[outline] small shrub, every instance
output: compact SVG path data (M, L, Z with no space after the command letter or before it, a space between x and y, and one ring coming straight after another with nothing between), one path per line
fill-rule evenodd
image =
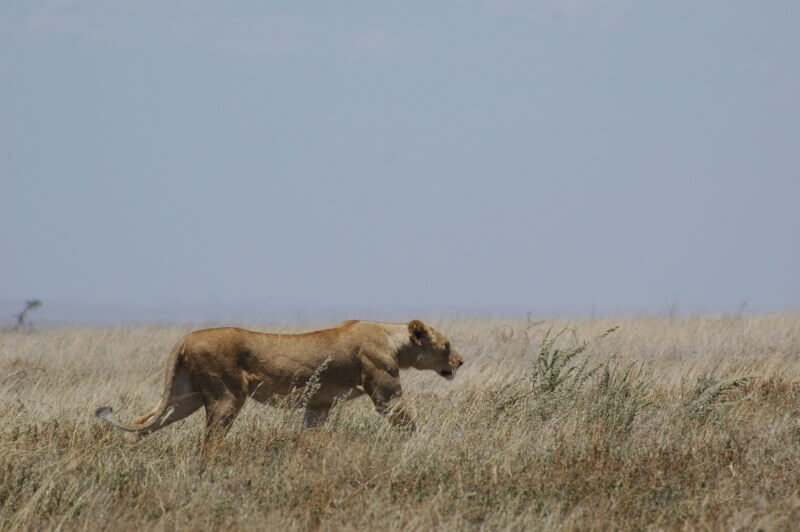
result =
M751 377L739 377L720 382L709 376L705 375L697 378L696 382L689 392L685 396L683 402L683 406L687 409L689 418L700 420L704 420L715 407L720 404L729 404L735 401L734 397L734 392L751 379Z
M543 421L549 418L559 406L574 403L574 399L580 394L587 382L603 365L599 364L590 366L591 358L588 353L589 343L585 341L575 341L567 347L556 347L558 341L568 329L564 328L552 335L552 328L546 331L531 370L526 374L501 387L496 393L498 408L503 411L509 411L521 406L525 410L536 415ZM612 327L599 336L598 340L604 338L618 329Z
M42 301L37 299L36 299L26 301L25 306L16 316L16 322L14 330L24 330L30 328L30 323L26 321L27 316L28 312L36 309L42 306Z
M635 419L640 412L650 404L647 398L651 381L641 378L641 366L630 364L614 367L608 362L603 368L596 386L592 389L588 398L587 421L591 423L599 423L613 432L622 433L629 433Z

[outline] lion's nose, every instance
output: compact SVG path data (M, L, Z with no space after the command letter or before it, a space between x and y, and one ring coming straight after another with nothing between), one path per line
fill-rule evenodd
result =
M461 367L464 363L464 361L463 360L459 360L457 365L459 366L457 367Z

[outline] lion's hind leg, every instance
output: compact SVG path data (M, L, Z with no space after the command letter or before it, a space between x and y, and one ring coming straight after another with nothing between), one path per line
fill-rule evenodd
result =
M244 398L227 397L223 399L207 403L206 406L206 426L202 446L202 454L205 462L210 462L216 455L218 448L228 432L231 426L241 409L244 403Z
M309 405L305 409L302 422L302 429L310 429L317 428L326 422L330 409L330 405L325 405L313 406Z

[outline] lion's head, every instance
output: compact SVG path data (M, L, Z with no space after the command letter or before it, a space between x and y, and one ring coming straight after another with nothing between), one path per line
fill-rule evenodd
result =
M449 380L454 378L457 370L463 365L463 358L454 350L446 337L431 327L418 320L412 320L408 325L410 344L408 361L410 366L422 370L433 370L443 377Z

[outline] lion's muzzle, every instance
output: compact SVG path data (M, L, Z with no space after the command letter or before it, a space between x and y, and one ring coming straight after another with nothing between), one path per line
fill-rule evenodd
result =
M456 354L450 357L449 364L449 369L440 370L439 374L446 379L451 380L454 378L457 371L463 364L463 359L458 355Z

